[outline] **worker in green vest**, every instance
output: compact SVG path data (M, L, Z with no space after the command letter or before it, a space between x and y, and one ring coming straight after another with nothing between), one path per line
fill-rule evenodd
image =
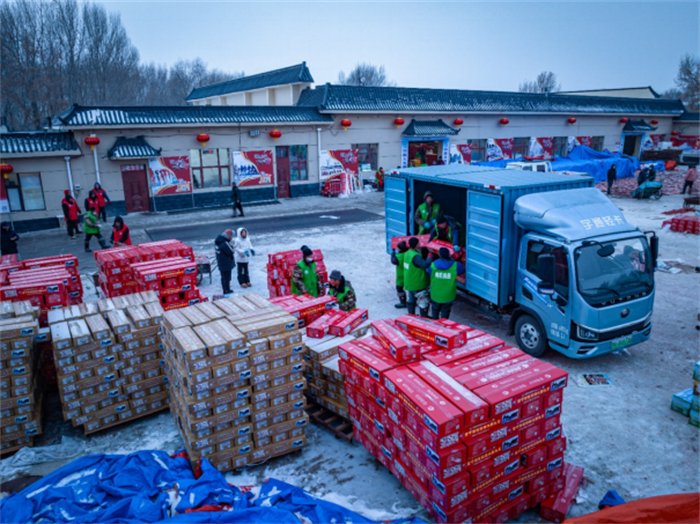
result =
M339 270L333 270L329 277L329 294L335 298L341 311L348 312L356 308L356 296L353 288L350 282L345 280L345 278Z
M98 210L97 206L92 206L87 211L84 217L84 229L85 237L84 242L85 252L93 252L90 248L90 241L93 236L97 237L99 244L103 249L107 249L109 247L102 235L97 215L98 215Z
M396 266L396 289L399 300L399 303L395 304L395 308L399 309L407 307L406 294L404 287L404 279L403 256L407 252L408 247L405 241L401 241L397 245L398 252L394 249L391 256L391 263Z
M418 228L418 235L428 234L435 225L435 221L441 210L440 204L434 202L433 194L429 191L426 191L424 195L424 202L417 207L414 216L414 221Z
M302 246L301 250L302 254L302 259L294 267L292 273L292 294L299 295L307 294L316 297L323 294L323 285L319 280L315 260L314 262L312 250L306 246Z
M430 275L430 300L432 309L431 314L433 319L443 318L448 319L451 311L452 305L456 297L457 283L457 276L465 274L465 269L461 263L453 260L448 249L445 246L439 249L439 258L431 263L427 271Z
M409 248L403 256L404 284L404 288L408 295L407 306L409 314L415 314L417 302L421 293L425 292L429 286L430 282L430 277L426 271L430 264L429 260L419 254L417 250L419 243L417 238L413 237L409 239ZM426 317L429 315L427 306L424 308L420 308L420 315Z
M435 220L435 224L430 233L430 240L439 240L447 242L453 245L454 251L459 252L461 249L459 245L460 242L461 226L454 218L440 213Z

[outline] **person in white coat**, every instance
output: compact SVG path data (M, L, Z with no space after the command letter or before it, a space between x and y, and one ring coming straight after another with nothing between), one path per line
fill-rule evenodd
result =
M237 237L235 240L234 245L236 260L238 281L241 287L246 288L251 286L248 267L250 259L255 253L252 247L251 241L247 231L245 228L238 228L237 233Z

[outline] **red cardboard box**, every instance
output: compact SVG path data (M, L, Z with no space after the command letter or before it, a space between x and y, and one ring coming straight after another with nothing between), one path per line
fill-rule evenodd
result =
M328 330L330 334L338 337L342 337L347 335L354 329L368 319L368 311L365 309L358 309L351 310L346 316L336 316L333 321ZM323 297L327 299L332 297ZM332 299L334 303L336 299Z
M471 357L451 362L441 366L446 373L455 378L459 376L478 371L520 357L527 355L520 350L507 346L505 346L498 349L494 349Z
M521 457L522 463L525 468L529 468L533 466L539 465L545 461L547 457L547 447L539 447L524 453L523 453Z
M400 329L394 325L394 323L388 320L379 320L371 322L372 331L373 335L391 355L395 359L399 362L403 363L417 360L420 356L420 343L413 339Z
M451 330L424 318L411 315L403 315L395 320L396 325L417 339L422 340L443 348L450 349L464 345L467 340L466 333L462 331Z
M576 466L566 463L564 467L564 471L563 476L565 480L563 490L553 494L542 502L540 506L540 516L545 519L557 523L561 523L566 517L566 515L577 493L584 471L582 467Z
M398 237L392 237L391 242L391 249L397 249L400 242L405 242L408 247L409 240L414 237L418 239L419 243L418 247L420 248L428 246L430 235L429 234L425 235L404 236Z
M524 355L511 360L501 362L490 367L478 370L456 377L457 381L472 390L492 383L512 375L522 375L525 370L540 362L529 355Z
M443 349L429 353L424 357L440 368L441 367L451 362L461 360L494 349L502 347L505 343L500 339L490 335L485 335L470 339L464 344L452 350L447 350Z
M354 368L371 379L373 381L380 384L384 383L383 379L386 372L394 368L397 364L384 356L367 352L355 342L348 342L339 346L339 355L341 359L347 361L349 366ZM371 395L374 396L374 392L372 387Z
M339 310L330 309L325 311L322 316L307 325L306 330L307 336L313 338L324 338L328 333L329 328L331 324L337 316L346 316L347 314Z
M469 477L465 473L447 481L443 482L432 476L428 487L428 491L430 498L434 503L438 504L443 511L452 511L467 501L469 494L468 486L469 484Z
M565 436L563 436L554 439L547 443L546 450L547 448L547 457L553 457L558 454L562 453L566 450L567 440Z

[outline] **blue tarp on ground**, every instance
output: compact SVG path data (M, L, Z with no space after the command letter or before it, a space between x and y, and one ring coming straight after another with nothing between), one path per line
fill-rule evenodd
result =
M142 451L128 455L96 455L80 458L36 482L22 491L0 500L0 511L2 522L13 523L174 523L301 523L300 515L314 523L338 522L369 523L373 522L343 507L311 497L301 489L271 478L263 485L258 499L252 500L251 493L243 494L238 488L228 485L222 474L207 461L202 461L200 478L196 478L187 460L181 457L171 457L163 451ZM185 510L199 508L206 505L230 506L230 511L203 511L184 514ZM397 521L407 524L421 524L420 519ZM176 483L178 487L177 493L173 488Z
M592 176L596 183L606 181L608 171L612 165L617 165L617 179L633 177L640 164L637 158L606 152L598 152L586 146L577 146L565 157L555 157L551 164L553 170L558 171L584 172ZM513 160L500 160L488 162L476 162L475 164L493 167L505 168L508 163L523 160L515 159ZM663 162L644 162L644 166L653 164L657 172L665 170Z

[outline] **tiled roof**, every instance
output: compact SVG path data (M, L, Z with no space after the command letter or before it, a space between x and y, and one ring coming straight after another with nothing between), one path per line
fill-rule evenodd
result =
M78 146L73 137L72 133L64 132L13 132L11 133L3 133L0 139L0 152L5 154L28 153L43 153L73 151L79 151Z
M203 124L247 124L324 123L333 121L329 115L321 115L316 108L289 106L147 106L138 107L100 106L87 107L76 105L57 117L64 125L70 127L127 126L181 126Z
M685 111L684 113L675 119L675 120L679 121L683 121L696 122L700 121L700 112L691 112Z
M323 105L324 98L326 93L326 89L318 89L306 88L300 93L300 97L297 103L297 106L306 107L319 107Z
M194 89L187 97L186 100L192 100L199 99L231 93L252 90L279 85L299 83L313 83L313 79L309 70L306 65L306 61L301 64L226 81Z
M161 149L155 149L145 140L143 136L133 138L119 137L106 156L111 160L115 160L133 158L147 158L160 156Z
M622 132L639 131L653 131L657 128L647 123L643 120L629 120L625 125Z
M320 111L337 113L357 111L362 112L415 112L438 113L442 112L459 113L495 113L499 114L518 113L612 114L633 115L637 114L662 115L680 115L685 110L680 100L605 97L578 95L543 94L531 93L388 87L355 86L326 84L315 89L323 92L323 97L319 93L302 97L297 105L318 107ZM318 99L323 101L318 106Z
M432 136L455 135L459 134L459 130L451 127L444 123L441 119L434 121L418 121L414 119L405 130L403 134L407 136Z

